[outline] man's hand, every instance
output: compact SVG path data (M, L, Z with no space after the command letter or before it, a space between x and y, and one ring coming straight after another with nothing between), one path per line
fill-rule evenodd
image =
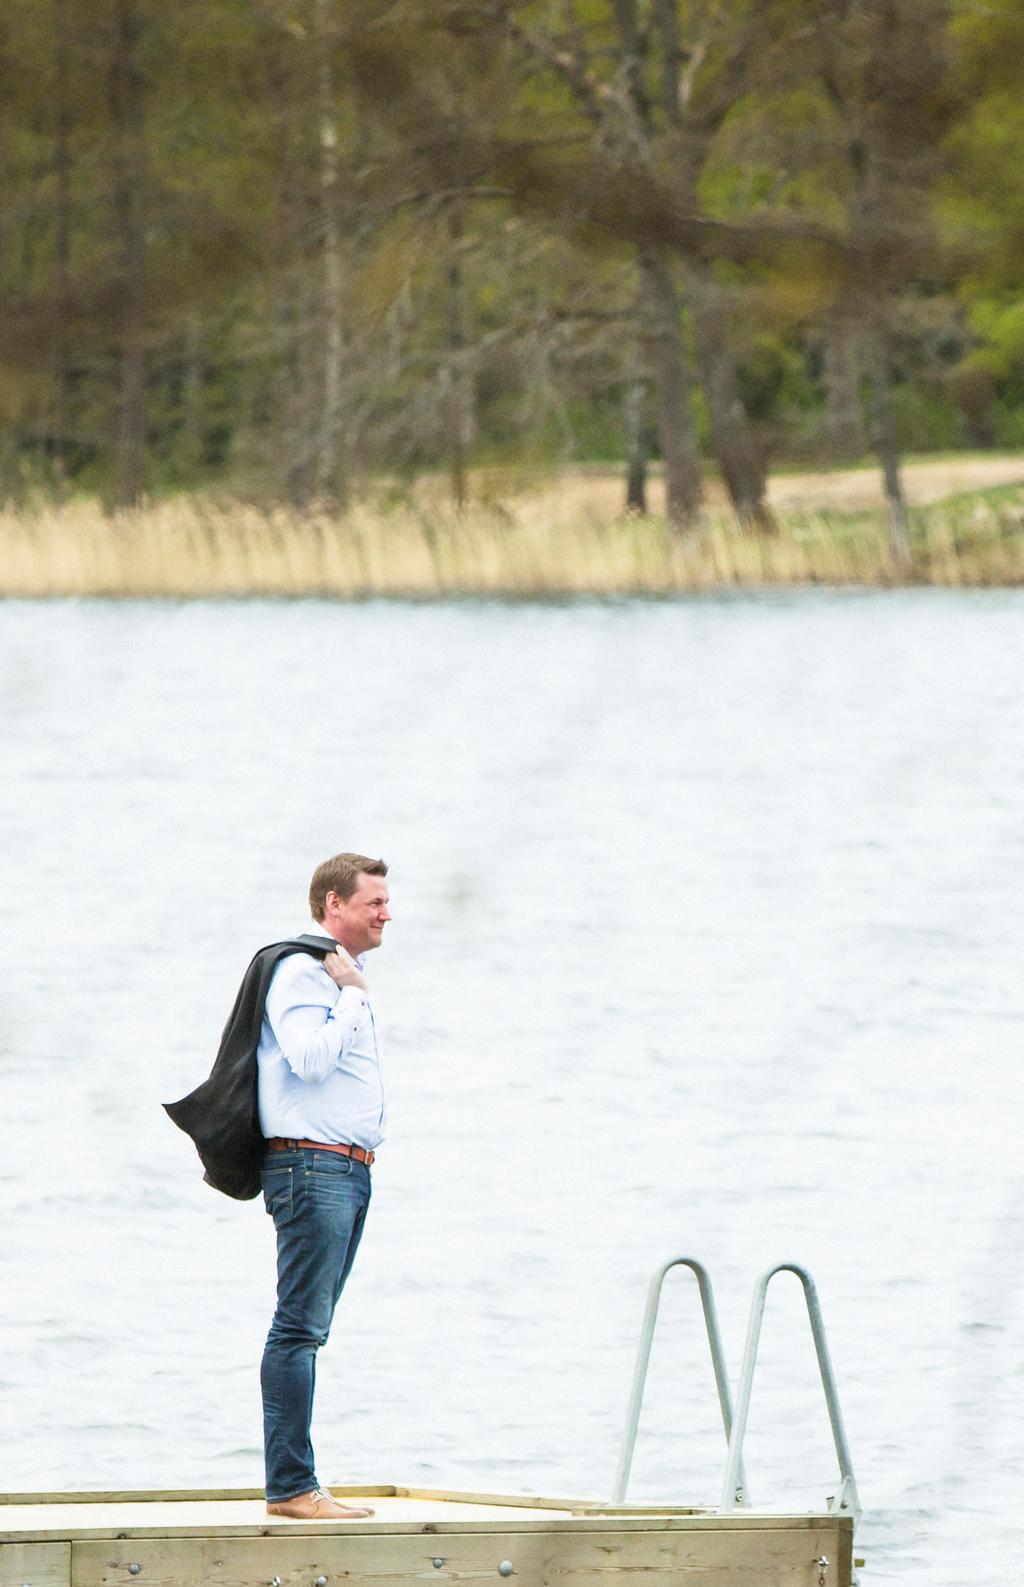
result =
M363 975L345 949L340 946L325 957L322 964L330 977L338 987L353 986L368 992L368 985Z

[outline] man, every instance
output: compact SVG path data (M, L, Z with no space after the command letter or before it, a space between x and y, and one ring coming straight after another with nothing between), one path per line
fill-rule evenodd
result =
M275 966L267 994L257 1052L259 1121L265 1144L261 1174L265 1203L277 1230L278 1300L261 1365L268 1514L306 1520L342 1520L369 1516L372 1509L345 1507L322 1489L316 1475L310 1436L317 1350L326 1342L335 1308L359 1246L370 1196L370 1168L387 1125L377 1024L363 969L363 955L380 945L390 914L385 862L344 852L322 863L313 874L309 896L312 917L337 947L325 955L291 952Z

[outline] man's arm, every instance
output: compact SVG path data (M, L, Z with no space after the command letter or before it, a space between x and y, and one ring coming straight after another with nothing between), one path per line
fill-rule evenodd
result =
M330 954L322 967L307 955L297 954L284 959L274 976L267 998L265 1012L282 1053L296 1077L308 1083L320 1084L335 1070L368 1006L366 981L346 954L343 962L337 954Z

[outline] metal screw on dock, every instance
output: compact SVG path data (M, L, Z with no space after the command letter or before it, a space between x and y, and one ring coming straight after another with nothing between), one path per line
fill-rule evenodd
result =
M439 1570L444 1566L445 1560L441 1557L435 1557L432 1561L433 1567Z
M507 1560L502 1560L498 1566L498 1573L503 1577L508 1577L512 1575L514 1571L514 1567L511 1561Z
M141 1573L141 1564L132 1562L128 1567L129 1574L135 1576Z
M278 1576L274 1576L268 1584L268 1587L281 1587L281 1578Z
M327 1576L321 1575L314 1580L314 1587L327 1587Z

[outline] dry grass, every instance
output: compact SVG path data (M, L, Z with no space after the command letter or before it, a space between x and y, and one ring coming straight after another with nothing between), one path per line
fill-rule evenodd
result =
M540 483L482 474L474 481L480 504L459 518L444 506L439 489L426 484L412 502L389 509L364 502L340 518L325 512L262 511L247 505L189 496L109 519L91 502L0 514L0 595L28 597L77 596L397 596L423 598L451 595L534 597L641 594L815 583L884 585L902 582L889 555L883 512L814 510L814 488L804 490L805 507L782 512L780 533L773 538L744 535L713 500L701 532L684 539L670 533L660 518L623 517L617 511L622 486L610 475L579 472ZM913 581L949 585L1012 585L1024 583L1024 490L1005 487L987 496L962 496L915 509ZM1024 460L978 460L990 464L986 482L1024 476ZM773 494L799 503L799 475L774 481ZM803 476L834 495L838 476ZM851 475L863 490L866 475Z

